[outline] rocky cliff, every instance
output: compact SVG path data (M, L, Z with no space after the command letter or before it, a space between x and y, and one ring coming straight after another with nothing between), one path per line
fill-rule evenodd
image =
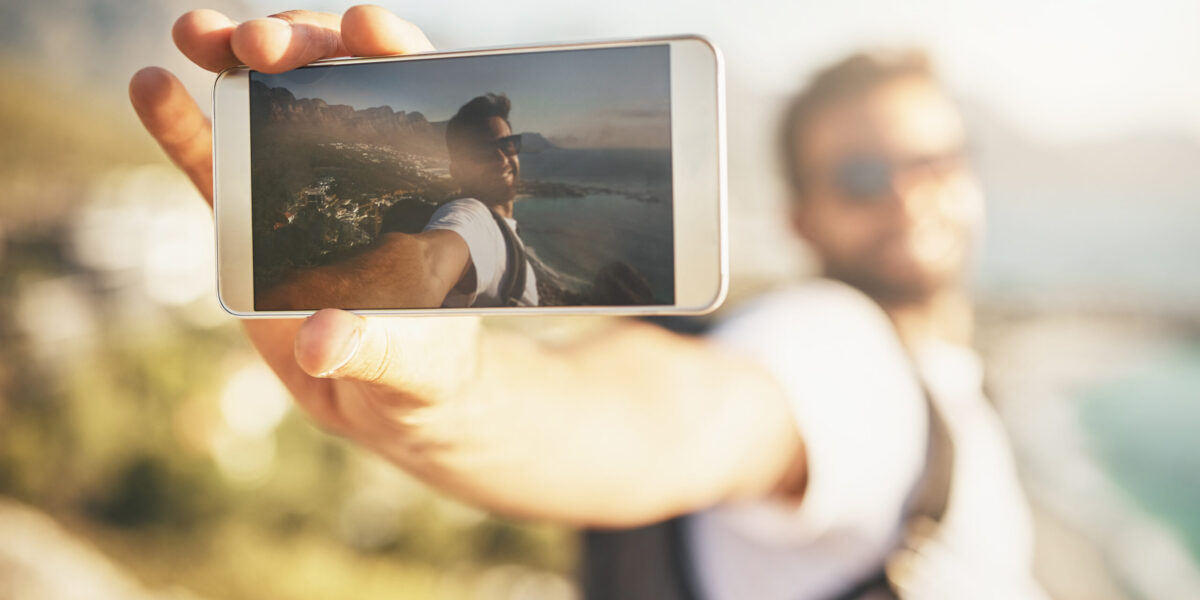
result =
M365 109L356 109L348 105L330 104L318 98L296 98L290 90L282 87L271 88L260 82L251 82L250 99L252 126L256 133L284 135L320 142L365 143L389 146L402 151L420 153L433 158L445 157L445 122L431 122L420 112L395 111L389 105Z

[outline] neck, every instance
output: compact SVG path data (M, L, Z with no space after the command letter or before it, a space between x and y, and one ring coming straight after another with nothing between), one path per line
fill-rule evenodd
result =
M503 217L509 218L513 218L513 204L515 200L515 196L511 196L502 198L498 198L495 193L490 193L480 190L476 190L464 187L460 192L465 196L474 198L485 204L489 209Z
M503 203L495 204L488 203L489 208L498 215L508 218L513 218L513 200L511 199Z
M906 345L915 346L923 342L934 340L960 345L970 345L973 337L974 320L971 300L966 291L958 287L954 287L938 291L926 298L918 301L895 304L880 303L882 307L894 324L901 338Z

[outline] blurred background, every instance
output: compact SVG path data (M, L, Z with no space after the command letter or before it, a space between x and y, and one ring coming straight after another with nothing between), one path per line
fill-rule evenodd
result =
M178 0L1 0L0 5L0 432L0 598L574 598L575 534L559 527L499 520L438 496L396 470L309 425L215 301L212 234L209 210L142 131L126 97L126 82L137 68L154 63L174 70L206 107L213 76L187 63L170 42L170 24L193 5ZM1038 576L1056 599L1200 598L1200 336L1200 4L1193 0L957 1L602 2L506 2L381 2L420 26L441 49L565 40L695 32L714 38L727 57L730 196L733 286L730 306L757 290L810 273L812 265L778 219L785 194L774 151L779 110L815 68L863 47L918 45L929 49L965 108L989 198L989 231L976 283L981 350L988 364L991 395L1008 427L1038 519ZM240 20L298 7L278 2L220 0L206 4ZM580 319L489 320L489 325L555 333L585 326ZM305 7L340 12L351 3L316 1Z

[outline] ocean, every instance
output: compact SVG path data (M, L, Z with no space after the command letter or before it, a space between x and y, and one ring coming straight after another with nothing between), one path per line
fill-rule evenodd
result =
M1182 536L1196 562L1200 565L1200 438L1196 435L1200 422L1200 338L1173 347L1129 372L1080 390L1082 402L1080 420L1104 469L1145 511L1171 526Z
M582 293L590 287L598 270L608 263L625 262L645 277L656 300L667 305L674 302L674 251L669 150L619 149L551 149L521 155L521 177L527 182L566 184L579 195L533 195L519 199L514 206L514 216L519 224L521 237L535 260L540 261L561 287Z

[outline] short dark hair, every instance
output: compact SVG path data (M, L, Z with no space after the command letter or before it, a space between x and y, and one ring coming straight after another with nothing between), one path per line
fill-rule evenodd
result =
M799 163L801 156L801 141L805 131L814 115L828 107L862 95L884 84L900 78L915 77L938 83L938 77L927 53L916 48L864 51L858 52L820 70L811 78L805 88L788 103L780 132L783 166L792 190L798 197L805 188L805 174Z
M493 117L501 117L507 124L512 102L503 94L488 93L474 98L462 106L448 122L446 128L446 141L448 153L455 153L461 143L463 133L470 131L480 131L486 128L487 121Z

